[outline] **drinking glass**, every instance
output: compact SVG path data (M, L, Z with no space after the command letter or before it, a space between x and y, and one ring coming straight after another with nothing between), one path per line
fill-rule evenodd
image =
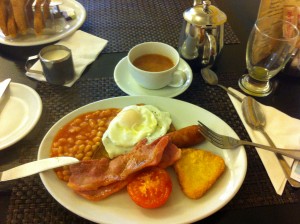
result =
M257 20L252 30L247 43L246 56L246 63L249 74L243 75L239 80L239 85L242 90L250 95L259 96L267 96L272 92L273 88L270 79L281 71L290 58L295 48L298 39L299 31L296 26L289 22L284 20L267 17L262 18Z

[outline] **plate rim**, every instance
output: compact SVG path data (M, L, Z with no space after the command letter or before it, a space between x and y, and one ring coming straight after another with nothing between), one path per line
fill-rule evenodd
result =
M35 41L33 40L29 42L19 41L8 41L4 38L6 37L0 37L0 44L3 44L9 46L23 47L36 46L51 43L62 39L72 34L82 26L86 19L86 11L82 4L79 2L75 0L65 0L63 1L67 3L65 4L72 4L79 9L80 12L82 17L75 23L73 27L65 32L60 33L45 39ZM0 31L3 36L5 36L4 35L0 29Z
M64 121L68 116L73 115L73 118L70 118L69 121L74 118L76 113L80 112L80 111L98 103L104 103L113 100L117 99L121 100L134 98L138 99L145 100L145 98L152 98L152 100L156 100L156 99L160 98L160 100L170 100L176 102L180 102L185 104L189 104L202 110L207 113L215 119L222 122L222 126L230 131L234 136L238 138L238 136L234 130L224 121L216 115L209 111L199 106L183 101L177 99L155 96L120 96L118 97L114 97L105 99L98 101L93 102L83 106L76 109L64 116L60 119L52 126L44 137L38 151L38 159L45 158L41 154L41 149L43 149L43 143L48 135L52 135L52 139L54 137L53 133L51 134L51 131L54 126L64 122L61 126L67 123L68 121ZM213 214L218 211L228 203L236 194L239 190L243 183L246 175L247 167L247 157L246 152L244 147L239 147L239 157L243 158L243 171L236 171L241 173L240 179L237 182L234 190L231 195L227 196L227 200L217 206L209 212L204 216L200 218L196 217L192 219L187 219L182 222L192 222L201 220ZM59 203L70 211L88 220L96 222L107 223L107 220L99 219L99 215L97 219L94 217L92 218L88 215L75 209L64 203L64 201L56 197L58 195L53 195L52 191L47 184L47 176L52 172L51 175L55 175L53 171L49 171L39 174L42 181L47 190ZM155 223L152 219L151 223ZM84 111L80 113L84 113L87 111ZM123 222L127 223L124 219ZM100 109L105 107L101 107Z
M152 96L165 97L172 98L177 96L181 94L187 90L190 86L193 80L193 73L191 68L187 62L184 59L180 58L180 63L182 64L188 69L187 80L183 86L179 87L169 87L175 90L172 93L164 95L157 95L157 93L161 92L165 89L164 88L156 90L145 89L145 91L149 91L151 93L149 94L144 94L137 92L130 91L130 89L125 89L123 84L121 83L119 78L120 76L118 70L119 70L121 66L125 66L126 60L128 56L125 56L118 62L114 69L114 80L117 85L122 91L130 96L141 96L139 95ZM132 82L134 82L127 69L123 74L125 73L127 75L125 76L130 78ZM138 88L138 84L135 83L134 86L135 84ZM141 87L139 87L143 89L145 88Z
M5 149L14 144L22 139L35 127L41 116L43 108L41 97L39 95L34 89L24 84L13 82L12 81L9 85L9 88L22 88L28 92L30 92L35 99L36 99L37 105L38 107L34 109L36 116L30 124L32 125L28 126L25 126L23 133L13 140L9 141L6 143L1 145L1 142L0 145L0 150L1 150ZM23 100L26 100L24 97Z

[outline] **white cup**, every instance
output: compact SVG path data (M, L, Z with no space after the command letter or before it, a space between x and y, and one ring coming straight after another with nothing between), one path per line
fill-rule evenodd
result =
M186 81L186 74L182 71L177 69L180 62L180 58L179 54L176 49L171 46L164 43L158 42L146 42L135 46L129 51L127 59L128 61L128 66L129 72L137 83L143 87L149 89L158 89L162 88L166 86L177 87L182 86ZM166 57L172 60L174 66L167 70L156 72L152 72L143 70L136 67L133 63L136 59L142 56L149 54L158 54Z

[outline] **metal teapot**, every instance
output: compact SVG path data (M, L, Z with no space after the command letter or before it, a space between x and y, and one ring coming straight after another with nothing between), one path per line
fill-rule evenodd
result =
M224 43L224 24L227 20L227 16L220 10L216 7L212 5L210 1L200 0L202 1L196 0L194 2L194 6L184 11L183 15L184 19L184 22L180 37L179 44L179 52L182 58L188 61L195 61L200 62L200 67L208 67L213 65L215 61L217 56L221 51L223 47Z

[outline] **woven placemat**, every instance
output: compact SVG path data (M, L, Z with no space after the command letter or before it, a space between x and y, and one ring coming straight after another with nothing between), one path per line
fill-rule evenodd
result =
M80 29L87 32L108 40L108 44L103 51L104 53L119 52L125 52L134 46L139 43L150 41L155 41L167 43L176 48L178 47L178 43L183 21L183 11L192 6L193 0L153 0L149 1L141 0L119 0L115 1L109 0L94 1L86 0L78 0L85 8L87 12L87 19ZM239 43L239 40L228 23L226 23L224 29L224 44L235 44Z
M89 103L111 97L127 95L116 86L112 77L109 78L105 77L90 79L83 78L71 88L50 85L46 83L39 83L37 90L41 97L43 102L43 113L38 125L29 136L15 145L20 151L20 163L28 162L36 159L38 146L46 132L55 122L68 113L79 107ZM67 223L92 223L74 214L63 207L49 194L43 185L38 175L29 177L18 180L13 187L8 211L7 222L12 224L21 223ZM260 206L286 204L299 202L294 189L287 185L283 195L279 196L276 194L257 153L252 147L246 147L248 160L248 169L245 180L240 190L236 195L222 210L227 210L256 207ZM200 76L196 74L190 87L188 90L176 98L197 105L210 111L218 116L230 125L242 139L250 140L230 100L221 88L206 85ZM237 74L231 74L220 74L219 78L221 83L238 89L236 81Z

